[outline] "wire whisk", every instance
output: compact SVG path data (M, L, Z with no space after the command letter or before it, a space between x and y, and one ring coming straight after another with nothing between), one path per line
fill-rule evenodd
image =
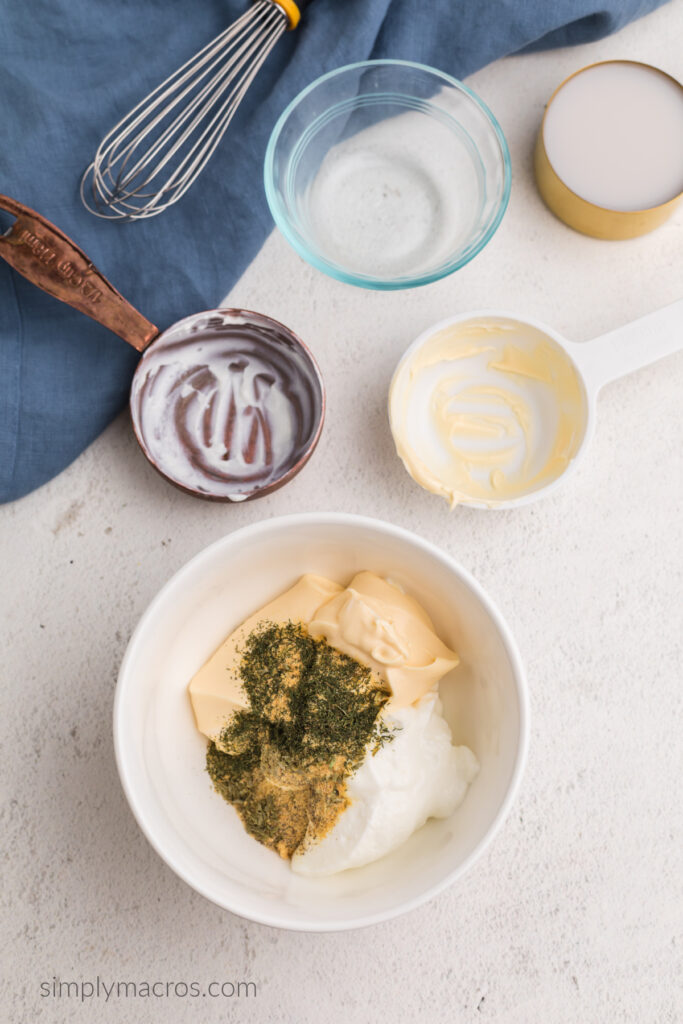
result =
M92 214L105 219L143 219L158 215L179 200L193 184L217 148L247 90L272 49L287 28L296 26L303 3L292 0L257 0L241 17L150 93L103 138L81 181L80 192L83 203Z

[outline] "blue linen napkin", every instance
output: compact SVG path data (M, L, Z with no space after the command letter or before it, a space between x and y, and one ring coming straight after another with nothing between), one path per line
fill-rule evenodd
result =
M501 56L519 51L582 43L604 36L661 4L663 0L463 0L316 0L305 13L299 28L282 38L260 73L215 156L195 186L177 205L152 220L130 223L99 221L83 209L78 192L80 177L103 134L144 95L239 15L247 0L23 0L0 0L0 190L42 213L70 235L120 291L161 329L189 313L215 307L254 256L272 227L263 192L261 167L269 132L285 105L318 75L359 59L390 57L428 63L461 79ZM0 261L0 501L16 500L66 468L125 405L138 354L107 330L44 294ZM10 225L0 213L0 232Z

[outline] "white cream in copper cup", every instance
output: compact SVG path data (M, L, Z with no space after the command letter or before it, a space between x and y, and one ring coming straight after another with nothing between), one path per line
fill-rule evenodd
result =
M525 675L517 645L498 609L476 581L447 554L409 531L378 520L342 514L307 514L275 518L231 533L198 554L167 583L144 614L131 639L120 670L114 709L114 734L117 763L124 790L140 826L158 853L181 878L210 900L239 915L274 927L314 931L346 930L383 921L420 905L463 876L498 831L515 797L523 771L528 739L528 702ZM374 863L325 878L307 878L295 874L287 863L247 834L235 810L214 792L205 769L206 740L196 729L187 689L189 680L224 639L244 618L310 571L345 583L363 568L392 579L418 600L433 620L438 635L458 652L461 662L440 684L440 694L455 743L466 743L476 754L481 767L463 802L449 818L429 821L399 848Z
M406 351L394 373L389 392L389 420L397 451L411 477L425 489L448 500L452 506L459 504L486 509L510 509L552 494L577 468L586 452L595 427L598 394L606 384L683 348L683 299L586 343L570 342L543 322L494 310L473 311L442 321L423 332Z

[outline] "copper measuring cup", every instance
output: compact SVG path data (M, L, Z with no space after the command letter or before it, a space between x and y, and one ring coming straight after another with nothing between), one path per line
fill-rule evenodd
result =
M42 290L99 322L143 354L131 384L130 407L134 432L144 454L161 475L187 493L213 501L241 501L263 496L292 479L309 459L320 437L325 413L325 392L320 370L308 347L286 326L264 315L240 309L220 309L193 314L161 332L123 297L59 228L21 203L0 194L0 208L17 218L0 240L0 258Z

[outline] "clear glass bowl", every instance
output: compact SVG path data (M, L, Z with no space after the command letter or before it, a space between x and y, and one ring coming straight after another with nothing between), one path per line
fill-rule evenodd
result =
M299 94L278 119L267 148L264 171L266 195L275 222L294 249L312 265L339 280L371 289L401 289L433 282L461 268L487 244L498 226L508 204L511 176L509 152L502 130L485 104L464 84L437 70L410 62L382 60L353 64L324 75Z

